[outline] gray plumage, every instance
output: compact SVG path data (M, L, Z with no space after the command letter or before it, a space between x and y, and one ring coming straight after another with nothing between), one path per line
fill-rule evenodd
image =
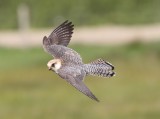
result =
M105 77L110 77L114 75L115 73L113 72L114 68L113 65L101 59L99 59L95 61L88 64L84 64L80 55L75 51L67 47L71 39L74 27L73 29L73 27L72 22L65 21L64 23L63 23L59 26L50 34L48 38L45 36L44 35L43 42L43 47L45 51L52 55L55 59L49 61L47 65L49 69L57 73L60 77L64 79L70 84L87 96L94 100L99 101L94 95L87 87L83 82L83 79L88 75L95 75Z
M90 63L91 64L85 64L85 70L87 75L95 75L105 77L110 77L114 75L114 71L113 73L114 68L113 65L107 62L102 59L99 59L95 61Z

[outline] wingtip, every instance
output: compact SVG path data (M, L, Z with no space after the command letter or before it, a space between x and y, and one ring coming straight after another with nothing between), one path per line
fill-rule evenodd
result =
M68 23L69 20L66 20L62 23Z
M71 21L67 20L63 22L63 24L67 24L71 25L73 23Z
M88 97L97 102L101 102L100 101L96 96L92 94L93 95L88 96Z
M96 98L95 100L96 102L100 102L100 100Z

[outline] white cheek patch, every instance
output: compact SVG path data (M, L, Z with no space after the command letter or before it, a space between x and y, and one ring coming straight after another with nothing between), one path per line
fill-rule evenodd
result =
M48 68L50 68L52 64L50 63L52 62L48 62L47 64Z
M56 70L60 69L61 65L61 63L59 62L55 64L55 68Z

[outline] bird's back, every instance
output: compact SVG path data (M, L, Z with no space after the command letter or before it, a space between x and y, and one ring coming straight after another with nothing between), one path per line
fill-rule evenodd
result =
M60 59L65 63L77 65L83 64L81 56L75 51L73 49L60 45L52 45L52 49L54 53L55 55L56 53L55 58L59 58Z

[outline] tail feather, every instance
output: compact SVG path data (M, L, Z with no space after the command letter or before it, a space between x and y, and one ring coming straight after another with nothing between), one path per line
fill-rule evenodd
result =
M87 75L95 75L105 77L111 77L115 75L115 72L112 70L114 70L114 66L108 62L107 62L102 59L97 59L99 60L96 60L88 64L85 64L85 70Z

